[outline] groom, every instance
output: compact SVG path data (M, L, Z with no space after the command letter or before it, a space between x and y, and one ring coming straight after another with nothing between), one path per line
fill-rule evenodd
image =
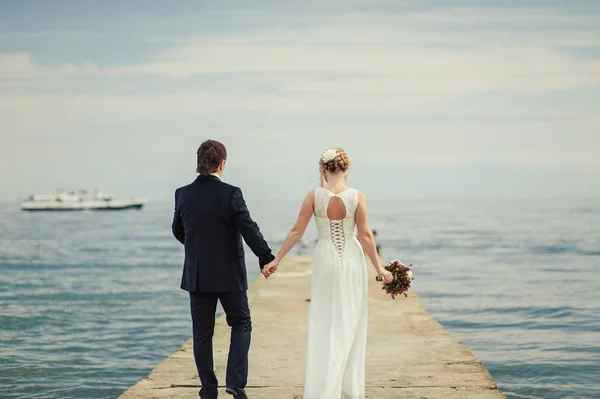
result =
M175 190L175 211L172 227L173 235L185 246L185 258L181 288L189 292L193 327L194 356L201 384L200 399L216 399L218 394L218 381L213 369L213 358L212 339L214 330L217 299L222 303L228 325L232 328L226 375L226 392L238 399L247 399L244 389L247 382L249 350L252 326L246 291L248 287L242 237L259 260L261 269L275 258L257 225L251 218L240 189L221 181L227 157L225 145L213 140L209 140L201 144L197 152L197 166L198 178L190 184Z

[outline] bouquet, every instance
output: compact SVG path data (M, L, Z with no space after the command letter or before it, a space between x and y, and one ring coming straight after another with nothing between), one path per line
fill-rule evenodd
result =
M387 271L391 272L394 280L390 283L383 285L382 289L394 299L397 296L403 294L407 297L406 291L410 288L414 279L411 269L412 264L408 266L404 265L398 260L394 260L384 267ZM383 276L376 276L377 281L383 281Z

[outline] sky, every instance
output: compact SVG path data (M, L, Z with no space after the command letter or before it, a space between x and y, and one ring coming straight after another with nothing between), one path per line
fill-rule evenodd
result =
M5 0L0 3L0 201L17 201L31 193L52 193L58 188L101 188L117 195L143 197L155 201L171 201L174 189L195 179L195 152L202 141L211 137L227 145L229 156L225 180L242 187L248 198L299 199L319 182L317 164L320 154L331 145L345 148L353 163L349 182L371 198L600 198L600 2L593 0L459 0L306 0L299 2L272 0L169 1Z

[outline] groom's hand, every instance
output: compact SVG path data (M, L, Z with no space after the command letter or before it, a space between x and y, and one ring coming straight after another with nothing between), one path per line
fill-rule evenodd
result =
M278 264L274 261L272 261L264 266L261 272L267 280L278 268Z

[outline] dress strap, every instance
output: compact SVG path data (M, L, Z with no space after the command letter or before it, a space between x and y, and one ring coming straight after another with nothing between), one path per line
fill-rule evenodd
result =
M344 201L344 203L347 208L347 213L348 217L354 217L358 206L358 190L351 188L340 194L340 198Z
M315 210L314 212L316 217L323 218L327 218L327 209L329 198L325 189L321 188L315 188Z

